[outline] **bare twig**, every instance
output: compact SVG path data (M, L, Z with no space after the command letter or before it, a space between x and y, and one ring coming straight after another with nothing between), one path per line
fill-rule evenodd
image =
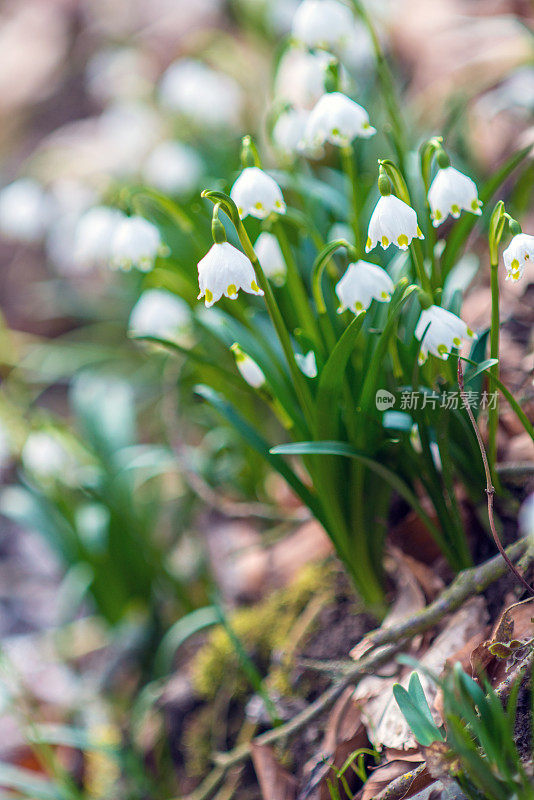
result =
M377 629L365 637L371 651L354 663L348 662L343 675L316 700L287 723L257 736L252 743L259 745L271 745L295 734L322 713L328 710L348 686L357 682L359 678L391 660L407 639L431 628L447 614L459 608L469 596L482 592L493 582L502 576L506 570L506 564L498 554L482 565L468 569L459 574L441 596L419 613L402 621L394 626ZM251 743L245 743L228 752L214 755L215 768L187 800L205 800L213 793L215 780L221 781L227 770L251 757ZM527 541L523 539L508 547L508 559L516 559L522 556L527 548Z
M461 358L458 358L457 370L458 382L461 397L474 430L479 446L483 462L486 478L486 491L488 506L488 515L490 527L493 538L500 553L507 565L509 569L528 592L534 596L534 588L530 585L516 568L508 557L503 547L496 530L494 522L494 514L493 512L495 489L492 482L491 473L485 448L479 428L475 419L464 388L463 371L461 363Z

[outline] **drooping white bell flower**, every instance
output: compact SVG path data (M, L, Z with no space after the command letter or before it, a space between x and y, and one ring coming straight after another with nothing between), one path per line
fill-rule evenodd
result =
M528 234L520 233L512 238L509 245L503 252L503 258L507 273L506 280L518 281L523 277L524 271L528 263L534 262L534 236Z
M311 349L306 355L295 353L295 359L297 364L304 375L312 379L316 377L318 373L315 352Z
M160 83L159 92L162 104L170 110L186 116L199 125L207 125L211 127L234 127L239 124L242 107L242 93L240 87L233 78L209 67L201 62L190 59L184 59L172 63L165 72Z
M223 295L231 299L237 299L239 288L250 294L263 295L263 291L257 286L255 273L251 262L242 252L227 242L214 243L210 250L198 264L199 287L200 291L197 299L205 298L205 304L208 308L220 299Z
M130 314L128 328L130 334L134 336L152 336L167 339L174 339L187 331L191 318L191 313L188 305L183 299L164 289L150 289L142 293Z
M126 218L124 214L118 210L103 206L96 206L82 215L75 229L74 237L73 260L80 269L84 270L103 265L108 263L111 257L111 247L115 233L120 225Z
M0 192L0 234L9 239L30 244L37 242L42 238L52 214L50 199L39 183L31 178L21 178L4 187Z
M275 212L281 214L285 213L286 207L280 187L273 178L258 167L245 167L233 185L230 194L231 199L235 202L241 219L250 215L260 219L265 219L270 213Z
M349 265L345 273L336 286L335 290L340 302L338 314L348 309L357 314L368 308L374 298L380 302L390 302L394 288L394 283L386 271L381 267L363 260L360 260Z
M376 133L376 129L370 125L367 111L361 106L340 92L333 92L322 95L311 113L307 123L303 139L303 145L308 148L321 146L327 141L337 146L342 147L348 146L356 137L368 138Z
M313 107L326 90L325 88L326 70L332 59L331 55L323 51L310 52L294 47L289 49L283 54L277 69L274 85L274 97L279 104L288 103L295 108L306 109ZM340 84L342 89L346 88L347 82L346 72L341 67L340 72Z
M279 115L272 132L272 138L276 148L284 154L293 156L300 152L300 144L304 136L306 126L309 116L309 112L304 109L291 108Z
M120 269L128 272L133 266L146 273L152 269L157 256L167 254L168 250L162 241L160 233L156 226L140 216L127 217L119 224L114 233L111 245L111 253L110 266L115 269Z
M279 286L283 285L286 276L287 268L278 240L274 235L268 232L262 232L258 237L254 245L254 249L266 276Z
M481 203L478 198L478 193L476 185L472 179L451 166L439 169L429 189L428 198L434 227L441 225L449 215L458 218L462 209L480 216L481 212Z
M355 19L348 6L336 0L303 0L297 10L293 18L292 33L294 39L310 48L320 48L334 50L340 50L348 40L351 31L355 24Z
M441 359L447 360L452 349L461 347L464 339L474 339L474 333L457 315L439 306L433 305L423 310L415 329L415 337L422 342L419 357L419 364L425 362L429 352Z
M179 142L171 141L166 141L161 143L150 153L143 167L142 174L146 183L166 193L177 195L188 194L195 190L198 186L204 167L202 160L197 152L192 148Z
M255 360L245 353L237 343L234 343L231 348L234 354L237 368L244 379L251 387L258 389L265 383L265 375Z
M371 251L379 242L384 250L393 243L402 250L406 250L411 242L415 238L423 239L424 237L418 225L416 212L407 204L392 194L380 197L371 217L368 230L368 236L366 246L366 252Z

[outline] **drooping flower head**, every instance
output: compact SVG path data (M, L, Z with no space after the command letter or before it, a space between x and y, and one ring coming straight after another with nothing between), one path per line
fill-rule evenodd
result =
M371 251L379 242L383 249L387 249L392 243L402 250L406 250L414 238L424 239L424 237L418 225L417 216L413 208L391 193L381 196L374 210L369 223L366 252Z
M506 280L518 281L523 277L524 271L528 263L534 262L534 236L527 234L521 233L514 236L510 242L509 246L503 251L503 258L507 273Z
M321 97L312 111L306 125L303 141L304 146L310 148L321 146L327 141L337 146L342 147L348 146L356 137L368 138L376 133L376 129L370 125L367 111L361 106L340 92L330 92Z
M393 281L385 270L376 265L362 260L349 265L345 273L336 286L335 290L340 302L338 314L348 309L357 314L367 309L374 299L380 302L390 302L394 288Z
M295 156L299 151L299 146L304 136L306 125L309 117L309 113L306 109L290 108L280 114L277 119L272 132L272 136L273 142L277 149L287 156Z
M481 203L478 198L478 193L476 185L472 179L451 166L439 169L429 189L428 198L434 227L441 225L449 215L458 218L462 210L481 215Z
M298 109L310 109L326 91L325 85L327 70L334 56L323 51L310 52L297 47L291 47L281 57L277 70L274 85L274 96L277 103L287 103ZM347 77L346 73L341 66L339 78L342 90L347 84Z
M264 231L258 237L254 245L254 249L266 276L279 286L283 284L285 280L287 269L280 246L276 237L271 233Z
M235 203L241 218L251 215L259 219L264 219L271 213L285 213L286 207L280 187L273 178L258 167L245 167L234 183L230 193L231 198Z
M354 16L346 5L336 0L303 0L297 10L293 18L292 33L294 39L310 48L318 48L338 50L347 42L355 24Z
M254 388L260 388L265 382L265 375L255 360L245 353L237 343L234 343L231 348L234 354L237 368L244 379L248 384Z
M158 255L165 255L168 251L162 241L161 236L157 227L142 217L138 216L124 218L117 228L114 234L111 246L111 259L110 264L112 268L128 271L133 267L137 267L141 271L148 272L153 268L155 260Z
M452 349L461 347L462 343L465 339L474 339L474 333L457 315L439 306L433 305L423 310L420 317L415 330L415 336L421 343L421 348L419 356L419 364L425 362L429 352L441 359L447 360Z
M131 334L135 336L153 336L161 338L172 339L186 331L190 323L191 315L189 307L183 299L164 289L150 289L143 292L131 312L128 327Z
M227 242L216 242L198 264L199 286L200 291L197 299L205 298L205 306L209 307L219 300L223 295L231 299L237 299L239 289L251 294L263 295L263 291L258 287L253 266L249 259L239 250Z

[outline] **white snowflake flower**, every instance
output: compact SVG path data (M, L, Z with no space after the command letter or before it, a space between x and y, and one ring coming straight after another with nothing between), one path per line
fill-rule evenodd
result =
M429 189L428 198L434 227L441 225L449 215L458 218L462 209L480 216L481 212L481 202L478 198L478 193L476 185L472 179L451 166L439 169Z
M200 126L207 125L211 127L233 127L239 124L242 108L242 92L238 84L229 76L214 70L201 62L189 59L182 59L171 64L163 75L159 89L161 103L171 110L187 116Z
M152 336L167 339L174 339L187 332L191 318L191 313L188 305L183 299L164 289L150 289L142 293L130 314L128 328L131 335L138 336Z
M413 238L424 238L418 224L416 212L407 204L392 194L381 196L374 210L369 225L366 252L371 251L379 242L384 250L393 243L402 250L406 250Z
M4 187L0 192L0 233L6 238L30 244L37 242L42 238L51 217L50 199L39 183L31 178L21 178Z
M380 302L390 302L394 288L394 283L386 271L381 267L363 260L360 260L349 265L345 273L336 286L335 290L340 302L338 314L348 309L357 314L367 309L374 299Z
M273 178L258 167L246 167L241 173L231 188L230 196L237 206L240 217L244 218L249 215L264 220L270 213L275 212L281 214L285 213L286 207L280 187Z
M143 177L146 183L166 193L176 195L189 194L197 188L204 169L203 161L197 152L192 148L182 143L173 141L163 141L150 154L145 163L142 172Z
M276 236L268 232L262 232L258 237L254 245L254 249L266 276L273 281L276 285L281 286L285 282L287 267L279 244Z
M318 373L315 352L311 350L305 355L295 353L295 359L297 364L304 375L312 379L316 377Z
M524 271L528 263L534 262L534 236L522 233L513 237L509 245L503 252L503 258L507 273L506 280L518 281L523 277Z
M132 216L123 220L117 228L114 234L111 246L111 252L110 267L125 271L129 271L133 266L144 272L148 272L152 269L157 256L167 254L168 250L162 242L161 236L157 227L142 217L138 216Z
M447 360L452 349L461 347L464 339L473 339L475 335L471 329L455 314L439 306L433 305L427 309L423 309L415 330L415 336L419 341L423 339L419 356L419 364L425 362L429 352L441 359Z
M308 47L338 50L346 44L355 25L355 19L348 6L336 0L303 0L294 15L292 29L293 38L300 43Z
M258 389L265 383L265 375L257 363L249 355L245 353L237 343L234 343L231 348L234 354L237 368L244 379L251 387Z
M316 148L322 145L327 141L339 147L346 147L357 137L368 138L376 133L376 129L370 125L367 111L361 106L340 92L332 92L323 95L316 104L309 117L302 142L303 146L307 148Z
M214 244L206 255L198 264L199 286L200 291L197 299L205 298L205 305L209 308L224 295L231 299L237 299L239 288L250 294L263 295L263 291L258 287L253 266L249 259L239 250L227 242Z
M118 210L103 206L97 206L82 214L75 228L74 237L73 259L75 264L82 270L87 270L97 266L102 266L108 263L111 257L111 247L114 235L118 227L126 218L124 214Z

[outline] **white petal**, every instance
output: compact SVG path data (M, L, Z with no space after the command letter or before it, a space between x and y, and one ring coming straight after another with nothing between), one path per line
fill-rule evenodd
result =
M210 307L224 295L232 299L237 298L239 289L252 294L263 295L256 282L256 278L252 264L248 258L239 250L227 242L215 243L210 250L198 264L199 286L200 292L197 299L205 297L205 307Z
M285 213L285 205L280 187L272 177L257 167L248 167L243 170L231 189L230 195L237 207L241 218L251 215L259 219L265 219L271 212Z

